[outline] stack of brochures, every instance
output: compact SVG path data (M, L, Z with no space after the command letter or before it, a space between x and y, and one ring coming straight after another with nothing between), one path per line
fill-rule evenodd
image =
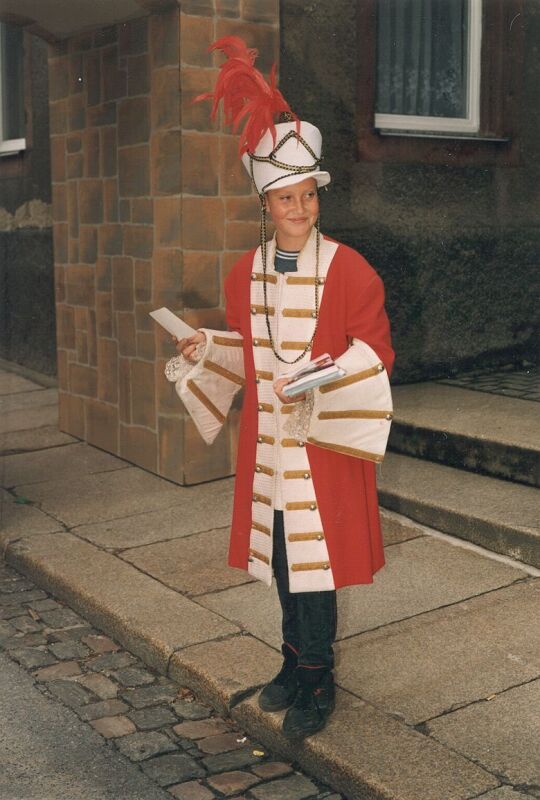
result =
M323 385L344 376L346 372L336 364L329 354L325 353L310 362L306 365L281 377L287 377L291 381L283 388L283 393L289 397L293 397L315 387Z

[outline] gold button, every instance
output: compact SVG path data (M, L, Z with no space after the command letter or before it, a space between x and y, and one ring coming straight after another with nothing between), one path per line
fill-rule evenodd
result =
M251 280L255 281L256 279L257 281L257 277L256 273L252 273L251 276Z
M258 410L261 411L262 411L264 407L262 403L259 403L258 406Z
M387 414L385 418L387 419L385 420L392 420L393 416L392 414Z
M252 498L253 502L258 502L258 497L255 493Z
M322 534L318 534L320 535L317 535L317 540L320 541L324 539L324 536Z
M316 510L317 508L316 504L315 503L311 503L310 506L310 510Z
M256 377L255 379L255 383L258 384L260 384L260 378Z
M255 471L258 473L260 473L262 470L260 466L258 464L255 468Z
M319 285L323 285L324 283L324 278L318 278L317 280L317 284Z
M323 566L323 569L326 570L330 569L330 565L327 563L326 562Z
M313 318L317 318L317 313L316 311L312 311L311 313L311 317Z
M257 339L253 339L253 346L258 346L259 342L259 340Z
M257 310L256 307L252 306L251 309L251 314L257 314Z
M377 365L377 370L380 372L384 371L384 365L382 363Z
M310 478L310 473L306 472L306 474L305 472L303 476L305 480Z
M263 441L263 437L259 435L257 438L258 443L262 443Z
M251 556L248 556L248 562L253 562L254 560L255 559Z
M304 441L298 441L298 446L300 447L304 447L305 445Z

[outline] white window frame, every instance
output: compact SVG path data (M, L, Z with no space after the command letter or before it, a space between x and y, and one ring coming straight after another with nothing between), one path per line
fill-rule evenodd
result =
M26 138L7 139L3 139L3 99L2 90L3 82L1 79L2 66L4 62L4 51L3 53L5 23L0 22L0 157L16 154L21 151L26 149Z
M473 136L479 132L480 126L480 94L481 72L482 16L482 0L468 0L468 69L467 92L467 116L463 118L408 115L375 113L375 127L381 133L390 133L400 132L407 135L452 134Z

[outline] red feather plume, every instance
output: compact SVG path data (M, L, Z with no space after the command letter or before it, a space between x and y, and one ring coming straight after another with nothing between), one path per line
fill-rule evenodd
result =
M208 99L213 99L211 118L215 118L220 101L223 101L225 121L236 132L244 119L245 124L240 136L239 149L240 155L247 151L253 152L266 131L270 129L275 145L276 135L274 116L287 111L299 126L299 119L292 111L276 85L276 65L274 64L270 73L270 84L254 66L258 51L247 47L243 40L236 36L228 36L217 40L209 47L209 51L219 50L227 56L227 60L221 65L219 74L214 91L202 94L196 97L193 102L197 102Z

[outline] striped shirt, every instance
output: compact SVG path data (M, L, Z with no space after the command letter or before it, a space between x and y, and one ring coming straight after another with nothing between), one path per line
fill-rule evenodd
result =
M279 272L290 272L297 271L297 259L300 251L288 251L280 249L276 247L274 265L275 270Z

